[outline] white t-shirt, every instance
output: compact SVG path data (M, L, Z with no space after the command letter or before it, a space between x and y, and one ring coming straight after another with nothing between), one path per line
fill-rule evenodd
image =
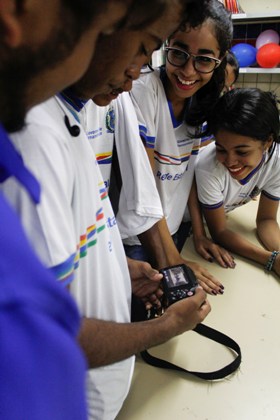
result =
M129 94L125 92L120 95L116 100L112 101L110 105L105 107L100 107L89 101L79 113L82 123L86 130L89 141L95 153L105 182L109 187L111 174L113 145L115 143L122 180L122 186L119 198L117 220L118 225L122 238L126 238L133 235L137 235L147 230L163 217L161 202L159 197L154 178L146 152L139 134L138 122L134 108Z
M280 200L280 159L279 148L277 147L268 163L265 155L262 161L252 173L241 182L234 179L229 172L216 158L216 148L214 142L201 150L195 171L197 184L198 198L203 207L210 209L215 209L224 206L225 212L229 212L242 205L245 204L261 193L265 194L269 198L273 200Z
M199 151L201 139L192 137L195 131L194 128L187 126L185 122L179 124L174 118L171 107L167 100L162 82L160 78L160 72L158 69L151 73L144 74L136 81L134 82L131 94L137 112L141 136L146 140L146 146L154 150L155 175L156 183L169 230L172 235L176 233L182 221L185 212L194 174L194 165ZM189 215L185 219L190 220Z
M86 131L90 144L93 149L104 180L105 185L109 190L111 173L113 146L114 146L115 121L114 100L110 105L102 107L98 106L91 100L89 100L80 112L81 123Z
M42 199L40 204L35 206L18 183L12 179L4 183L4 191L20 215L24 226L34 248L47 266L52 267L58 278L63 279L70 284L70 288L83 316L119 322L130 322L130 309L131 283L121 239L103 180L93 152L90 146L86 135L80 125L80 134L76 137L71 136L64 122L64 115L68 116L71 125L78 124L59 98L55 97L32 109L28 114L26 128L21 132L12 136L12 140L30 169L42 184ZM134 356L121 362L100 368L89 370L88 380L89 410L91 419L114 419L120 409L129 389L133 367Z

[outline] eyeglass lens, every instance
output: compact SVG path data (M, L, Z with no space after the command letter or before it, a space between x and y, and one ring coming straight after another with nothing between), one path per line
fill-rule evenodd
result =
M170 63L170 64L180 67L185 65L190 58L192 58L194 67L197 71L202 73L206 73L210 72L214 70L217 64L215 60L210 57L205 56L201 55L194 56L187 53L186 52L175 49L171 49L167 50L167 58Z

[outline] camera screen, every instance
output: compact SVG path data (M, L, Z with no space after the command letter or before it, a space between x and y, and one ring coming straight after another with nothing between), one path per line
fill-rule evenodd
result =
M184 271L182 267L178 266L180 267L175 267L165 270L164 269L165 277L168 283L168 287L171 288L189 284L189 280L187 279Z

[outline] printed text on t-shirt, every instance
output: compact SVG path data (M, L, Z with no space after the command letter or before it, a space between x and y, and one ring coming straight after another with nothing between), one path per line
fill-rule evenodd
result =
M180 180L183 175L183 173L177 173L173 175L168 172L166 173L162 173L161 171L157 171L156 177L160 179L159 180L163 181L167 180L168 181L175 181Z

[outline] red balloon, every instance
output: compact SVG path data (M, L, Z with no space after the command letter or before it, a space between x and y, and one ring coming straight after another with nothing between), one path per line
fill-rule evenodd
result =
M270 44L266 44L259 48L256 55L256 60L260 67L267 68L273 68L280 64L280 47L278 44L274 43L268 43Z

